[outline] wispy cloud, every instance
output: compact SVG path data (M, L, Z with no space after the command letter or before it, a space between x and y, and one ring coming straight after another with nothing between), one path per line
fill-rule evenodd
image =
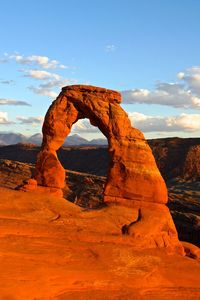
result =
M15 81L13 80L0 79L0 83L3 84L7 85L11 85L15 83Z
M22 101L17 100L13 99L0 98L0 105L8 105L23 106L31 106L28 102Z
M5 59L12 59L16 61L18 63L24 65L35 65L45 69L54 69L58 68L63 69L69 68L68 67L56 60L52 60L48 57L46 56L36 55L26 56L19 54L11 54L13 55L6 56Z
M117 47L113 44L108 44L110 45L106 45L104 49L106 53L107 52L112 52L116 51Z
M10 55L5 52L2 62L8 62L12 60L16 61L17 63L25 66L30 68L24 68L18 71L23 72L23 76L31 79L40 80L42 83L37 86L34 84L30 84L27 88L33 92L33 93L38 94L44 96L55 98L59 93L53 90L67 85L76 84L78 80L74 79L70 79L64 78L59 74L45 70L44 69L63 69L70 68L56 60L53 60L46 56L36 55L24 56L26 55L16 54L17 53ZM26 105L25 102L20 101L16 102L11 101L6 99L0 99L7 101L2 101L1 105ZM11 84L15 82L11 80L0 79L0 84ZM43 68L41 70L37 67ZM35 67L34 69L30 66ZM69 69L74 68L73 66Z
M34 125L32 126L38 125L42 123L44 119L45 118L41 116L35 117L30 117L18 116L17 115L16 120L20 121L20 124L25 124Z
M27 77L36 79L41 80L47 80L49 79L60 80L61 76L55 73L48 72L43 70L33 69L29 69L31 70L21 70L19 71L24 72L24 76Z
M60 76L60 79L54 79L46 81L38 86L37 87L32 85L28 87L32 92L37 94L50 97L55 98L58 96L58 92L53 91L52 88L58 88L63 87L67 85L76 84L77 82L77 80L73 79L62 79Z
M4 56L0 58L0 63L7 63L9 61L9 57L8 53L4 53L3 55Z
M33 93L38 94L44 96L50 97L52 98L56 98L58 94L58 93L55 92L47 88L43 88L39 86L40 87L30 86L28 87Z
M145 115L141 113L135 112L131 113L129 113L129 117L131 121L133 127L135 127L139 129L144 132L178 132L176 131L193 132L198 131L200 128L200 115L198 114L185 114L185 113L175 116L169 116L165 117L161 116L155 116Z
M182 80L187 87L191 92L197 94L199 97L200 95L200 66L194 66L190 68L189 68L182 72L179 72L177 75L178 79Z

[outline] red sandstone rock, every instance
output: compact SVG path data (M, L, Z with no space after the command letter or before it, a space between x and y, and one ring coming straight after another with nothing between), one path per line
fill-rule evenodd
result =
M190 243L186 242L182 242L182 244L184 248L186 255L192 258L200 261L200 248Z
M140 209L142 219L136 223L132 222L128 227L127 234L142 238L144 247L148 247L149 243L153 241L155 247L167 247L178 248L184 250L178 239L176 230L168 210L164 205L167 201L167 191L165 183L158 169L151 150L142 133L137 129L132 127L129 119L126 113L120 106L121 96L118 92L98 87L79 85L65 87L57 98L50 107L45 117L43 128L43 139L42 148L37 160L35 177L39 185L56 188L63 188L65 184L64 170L57 158L56 151L62 146L74 123L83 118L88 118L91 124L98 127L108 140L108 149L111 159L110 168L108 174L104 192L104 201L109 204L112 203L123 205ZM158 204L162 204L160 209L155 208L152 204ZM147 205L150 209L146 210Z
M163 177L167 180L169 180L176 177L188 180L200 180L200 138L177 138L173 138L157 139L149 140L148 142L151 148L157 163L159 169Z
M200 145L195 145L197 146L191 146L189 149L188 153L187 153L183 169L184 178L187 179L196 178L194 179L200 180Z
M0 300L27 300L39 299L66 300L94 300L108 299L139 300L179 300L200 299L200 265L198 260L178 255L167 255L167 249L154 249L150 244L148 249L141 250L138 242L142 239L121 235L120 228L125 222L130 223L133 218L138 216L135 208L128 208L124 206L109 206L99 210L84 210L64 199L55 197L46 193L37 193L37 190L27 193L0 187L0 264L1 268L0 277Z
M58 97L51 105L46 115L43 127L43 142L42 149L38 157L36 177L38 184L51 187L63 188L64 184L64 171L57 158L56 152L62 145L66 137L70 132L72 126L77 120L85 117L89 119L92 125L99 127L103 134L107 137L109 145L109 151L111 158L111 163L107 182L104 193L106 201L117 202L117 197L126 199L162 203L167 203L167 192L165 184L156 165L155 160L150 149L143 135L139 130L132 128L126 112L120 107L121 97L118 92L96 87L79 85L81 86L69 86L64 88Z

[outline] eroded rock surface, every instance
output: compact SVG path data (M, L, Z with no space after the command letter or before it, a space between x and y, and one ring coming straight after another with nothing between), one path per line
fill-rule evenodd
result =
M65 187L65 171L58 159L56 151L61 147L65 139L69 134L74 123L83 118L88 118L91 124L98 127L107 138L108 142L108 149L111 159L110 166L104 191L104 202L132 207L136 208L141 215L139 220L131 222L127 227L127 234L136 237L141 247L149 247L149 245L154 245L154 247L169 247L176 251L183 254L183 248L178 240L178 236L172 219L168 210L164 205L167 201L167 191L165 183L158 169L154 158L152 152L143 135L138 129L132 127L129 119L126 113L120 106L121 96L118 92L101 88L90 86L76 85L65 87L57 98L50 107L45 117L43 128L43 140L42 147L37 160L35 178L38 184L50 188L56 189Z
M104 200L107 202L119 202L121 198L130 200L128 202L131 207L131 200L163 203L167 203L167 192L165 184L156 165L155 160L149 147L143 135L139 130L132 128L126 112L120 106L121 96L118 92L96 87L79 85L81 86L68 86L64 88L58 97L51 105L46 115L43 127L43 139L42 150L38 157L36 179L40 185L63 188L65 184L64 179L64 171L57 158L56 152L62 145L67 135L69 134L73 124L82 118L88 118L93 126L97 126L108 139L109 147L109 153L111 157L111 162L104 193Z
M0 278L0 299L20 300L47 299L68 300L81 299L88 300L99 299L114 300L119 299L132 300L169 300L191 299L196 300L200 298L200 265L198 260L178 255L168 255L164 249L139 249L137 242L137 238L121 235L120 229L122 225L137 216L137 209L120 206L109 206L99 210L84 210L64 199L55 197L46 193L14 191L10 189L0 188L0 263L1 267ZM186 243L187 252L190 257L197 258L199 249Z

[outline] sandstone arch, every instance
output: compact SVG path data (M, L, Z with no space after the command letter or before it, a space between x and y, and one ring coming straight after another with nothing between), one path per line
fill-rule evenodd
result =
M177 232L170 214L168 208L164 205L167 201L167 191L165 183L158 169L151 151L142 133L137 128L132 128L126 112L120 106L121 96L118 92L102 88L82 85L65 86L58 97L52 104L46 114L43 126L43 140L42 147L37 159L35 179L37 184L51 188L62 189L65 185L65 171L58 160L56 152L64 142L72 127L75 122L82 118L88 118L93 126L97 126L108 139L108 148L111 158L111 163L104 192L104 201L109 204L118 204L133 207L137 215L131 224L122 226L122 233L130 235L134 238L134 243L140 247L144 248L155 247L169 247L179 253L183 254L183 248L179 242Z
M73 124L82 118L88 118L93 126L97 126L108 139L109 151L111 158L111 163L104 194L104 198L105 202L120 202L132 207L132 201L141 201L159 203L167 203L167 192L165 184L156 165L155 160L149 147L143 135L138 129L132 128L126 112L120 107L121 96L118 92L102 88L80 85L69 86L64 87L56 100L51 105L46 115L43 126L43 140L42 149L38 157L36 172L36 178L39 185L58 188L63 188L65 184L65 173L57 158L56 151L61 147L70 131Z

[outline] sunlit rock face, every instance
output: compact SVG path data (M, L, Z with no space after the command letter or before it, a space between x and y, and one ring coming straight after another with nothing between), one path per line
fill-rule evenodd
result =
M111 157L111 162L104 193L104 200L107 202L122 202L128 206L132 206L131 200L150 202L163 203L167 203L167 192L165 184L156 165L155 160L149 147L142 133L137 128L132 128L126 112L120 107L121 97L119 92L93 86L73 85L64 87L58 97L52 104L47 112L43 126L43 140L42 149L38 157L36 177L39 185L58 188L63 188L65 185L65 173L57 157L56 151L61 147L65 139L69 134L74 123L83 118L88 118L91 124L98 127L108 140L109 148L108 150Z
M135 208L136 216L131 223L122 225L122 234L132 237L139 248L157 247L161 248L165 247L182 254L184 253L183 248L178 239L177 232L170 214L168 208L164 205L167 201L167 191L165 183L158 169L151 150L142 133L137 129L132 127L127 114L120 106L121 96L118 92L97 87L80 85L74 85L65 87L50 107L45 117L43 128L43 140L42 147L37 159L35 178L38 184L49 188L60 189L65 188L65 171L59 161L56 152L62 145L69 134L74 123L83 118L88 118L93 126L97 126L107 138L108 142L108 150L110 155L111 161L104 190L104 201L108 204L116 204Z

